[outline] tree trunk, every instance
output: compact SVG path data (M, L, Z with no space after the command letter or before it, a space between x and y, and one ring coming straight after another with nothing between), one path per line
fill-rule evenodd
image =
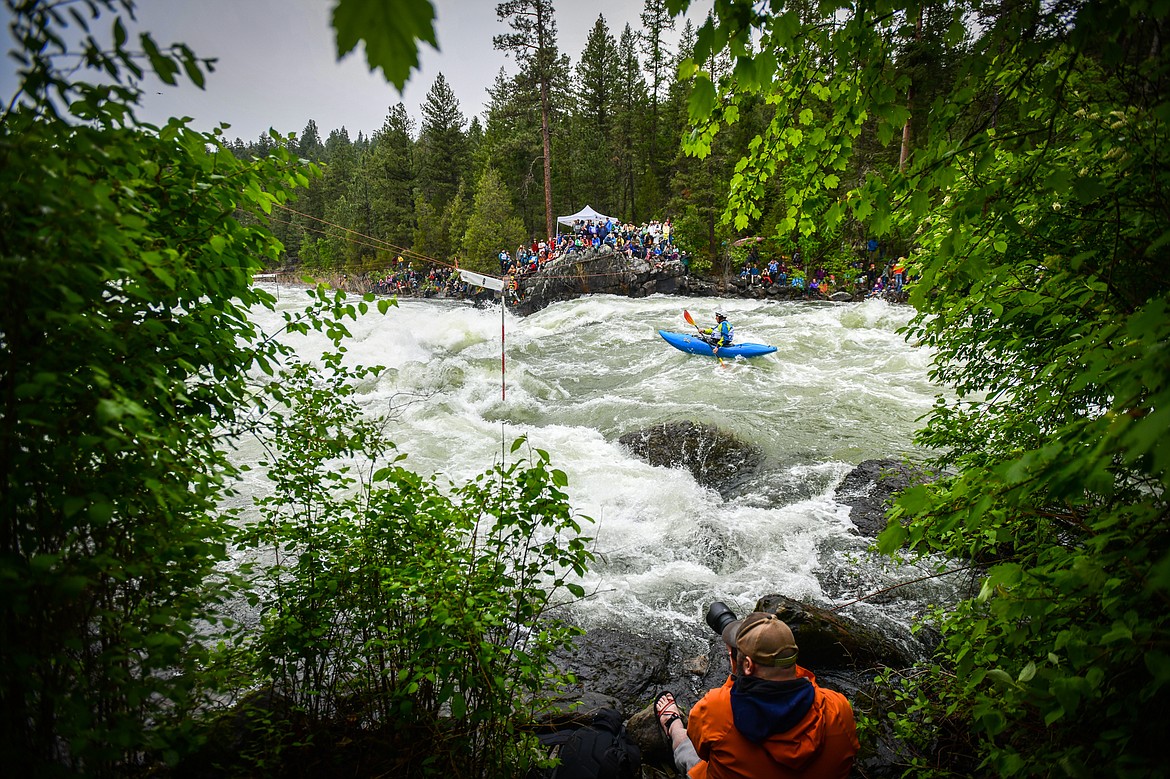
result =
M550 109L549 104L549 85L547 80L541 80L541 87L543 159L544 186L546 219L546 237L550 240L555 239L554 224L554 217L552 207L551 159L551 140L549 118Z
M908 164L912 147L912 130L913 106L915 95L914 75L912 72L910 85L907 92L907 107L909 113L903 131L899 163L899 169L904 171ZM923 10L920 6L916 22L915 43L915 49L921 41L923 21Z

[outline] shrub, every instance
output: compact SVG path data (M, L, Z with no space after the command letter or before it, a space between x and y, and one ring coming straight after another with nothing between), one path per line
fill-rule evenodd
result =
M392 444L381 433L385 421L364 418L353 396L355 382L377 375L378 369L345 368L337 354L327 357L323 374L296 361L274 381L285 407L271 414L271 456L263 462L275 491L257 500L260 516L246 528L245 546L265 556L255 592L263 615L260 634L247 643L258 683L270 685L308 725L309 732L325 732L343 718L347 732L398 731L428 734L413 764L397 770L417 771L428 761L441 760L445 772L475 776L519 775L533 754L525 749L522 728L556 678L548 656L571 638L575 630L547 617L550 605L584 593L571 579L584 573L591 556L563 492L566 475L549 467L548 453L536 450L532 460L496 467L464 486L443 485L403 468ZM273 760L296 739L276 725L255 755Z

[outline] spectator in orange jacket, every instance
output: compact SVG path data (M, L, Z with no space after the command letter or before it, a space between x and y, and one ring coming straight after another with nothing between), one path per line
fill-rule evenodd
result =
M792 632L784 622L769 612L755 612L725 628L723 636L731 651L733 674L722 687L709 691L691 710L689 725L684 730L679 710L670 692L663 693L655 703L655 712L673 747L677 768L693 779L808 777L814 779L844 779L849 776L859 746L852 709L847 699L839 693L817 686L814 675L796 664L798 651Z

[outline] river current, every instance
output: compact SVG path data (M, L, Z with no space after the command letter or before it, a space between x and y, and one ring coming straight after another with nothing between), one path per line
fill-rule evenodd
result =
M925 566L899 565L867 551L868 540L858 536L835 492L843 477L862 460L921 456L912 443L914 431L940 391L928 378L931 353L908 345L898 331L912 317L912 309L875 300L860 303L784 302L654 296L641 299L593 296L551 306L525 318L456 301L403 299L384 316L372 313L349 325L354 337L347 345L350 363L386 366L382 377L361 387L360 399L369 413L390 415L389 433L410 469L462 482L498 463L519 435L550 454L553 466L568 473L571 505L596 523L586 526L597 559L583 583L591 596L569 607L572 618L585 626L656 632L699 647L711 638L702 619L709 602L721 599L742 616L762 596L773 592L831 608L932 572ZM698 484L687 470L650 466L617 443L621 434L669 420L713 424L763 448L766 463L748 488L729 500ZM774 344L779 351L761 358L726 362L676 351L658 336L658 330L693 331L683 318L684 308L707 327L718 304L735 324L736 340ZM906 623L926 607L953 596L947 577L923 581L843 609L870 624ZM280 313L307 304L303 289L267 286L279 299L277 311L253 314L267 332L280 330ZM301 357L313 360L325 347L324 339L291 337ZM245 482L244 497L261 484ZM245 442L238 455L253 458Z

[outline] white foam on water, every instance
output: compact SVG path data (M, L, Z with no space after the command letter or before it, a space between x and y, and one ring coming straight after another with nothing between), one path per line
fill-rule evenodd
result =
M936 389L926 380L930 353L909 347L896 331L910 320L912 310L876 301L839 305L720 299L736 329L737 340L776 344L778 353L761 358L720 362L676 351L658 336L659 329L689 332L682 310L707 327L716 301L655 295L644 299L596 296L555 304L526 318L458 302L402 300L384 316L373 313L347 325L355 337L347 343L349 364L386 365L385 375L360 387L359 400L370 414L389 414L388 435L408 457L404 465L426 475L437 472L459 483L515 456L508 451L514 438L527 435L529 446L550 452L553 466L569 475L568 495L575 510L596 520L585 528L598 559L582 583L594 594L571 609L585 624L654 624L669 632L692 633L710 600L723 600L742 613L764 594L779 593L816 602L829 599L820 579L827 561L865 549L832 494L836 483L859 460L909 452L916 418L931 407ZM662 422L686 420L713 424L762 448L766 459L763 480L743 494L726 499L697 483L686 470L650 466L616 442L621 434ZM327 345L323 336L285 337L304 359L312 359ZM305 299L281 290L279 311L301 307ZM280 326L279 315L262 311L255 318L270 333ZM784 499L786 485L806 485L801 497ZM505 374L501 377L501 317L503 321ZM242 447L241 459L258 456Z

